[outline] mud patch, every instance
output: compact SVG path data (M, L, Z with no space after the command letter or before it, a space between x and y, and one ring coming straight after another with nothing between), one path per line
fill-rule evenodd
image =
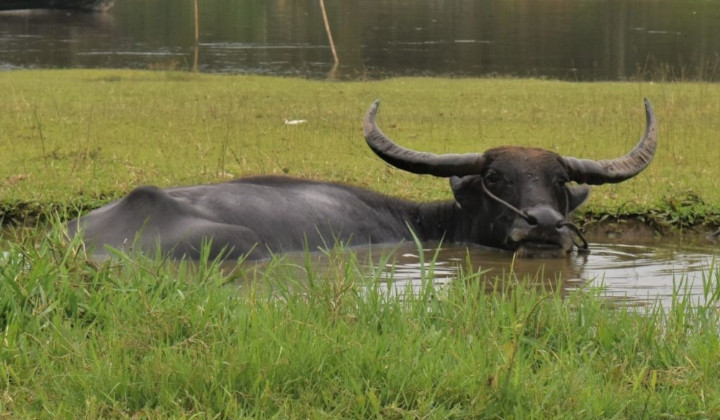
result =
M613 220L589 220L582 224L582 230L590 242L606 241L616 243L646 244L655 242L659 239L670 240L676 239L682 242L717 242L720 236L720 230L714 230L708 227L696 226L691 229L676 230L671 228L667 229L661 229L636 218L620 218Z

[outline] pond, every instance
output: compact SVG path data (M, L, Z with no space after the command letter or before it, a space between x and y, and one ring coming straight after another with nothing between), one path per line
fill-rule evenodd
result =
M441 288L456 279L460 273L484 273L477 279L486 283L488 288L509 286L495 283L500 280L547 289L561 287L559 293L564 294L587 285L602 286L602 295L611 306L648 307L657 301L667 308L672 302L674 295L688 298L693 305L705 302L704 284L720 284L720 248L706 239L698 237L654 237L636 238L630 243L597 235L588 237L590 244L590 254L573 253L569 258L547 259L517 259L511 253L484 247L472 247L423 243L421 254L414 243L353 249L359 263L369 270L382 269L380 290L393 294L416 293L422 289L424 280L432 279L434 285ZM282 259L285 268L293 267L299 278L306 274L304 270L306 255L290 254ZM327 253L318 252L309 254L314 268L322 273L331 260ZM267 263L259 262L250 271L251 275L257 270L262 273ZM240 289L248 286L240 281Z
M720 2L699 0L568 0L546 1L526 0L490 1L468 0L361 0L341 2L326 1L327 17L340 62L335 68L318 0L199 0L199 37L196 45L193 0L117 0L115 6L105 14L61 11L17 11L0 13L0 69L35 68L92 68L197 69L203 72L284 75L314 78L369 79L397 76L525 76L577 80L720 80Z
M574 252L567 258L515 258L511 252L481 246L444 244L433 242L422 243L422 253L416 244L411 242L325 251L287 253L272 261L243 262L238 273L235 260L222 263L224 271L237 273L237 287L242 292L249 289L269 268L282 270L279 274L271 270L272 275L288 275L301 280L307 277L306 262L318 273L332 273L331 268L336 266L338 261L349 261L348 253L352 252L363 273L380 273L379 290L395 294L413 293L422 290L424 280L432 279L433 285L442 288L462 275L483 273L472 278L485 283L488 288L520 285L554 290L560 285L559 293L564 294L587 285L603 287L602 294L610 306L648 307L658 301L668 308L675 294L689 298L692 304L704 303L704 286L711 283L714 288L720 287L720 247L717 242L719 238L694 234L662 236L653 235L649 230L637 229L617 237L614 230L596 226L584 235L589 243L589 253ZM9 257L10 242L24 242L36 236L35 228L25 226L21 228L8 227L0 229L0 264ZM514 284L501 283L510 281Z

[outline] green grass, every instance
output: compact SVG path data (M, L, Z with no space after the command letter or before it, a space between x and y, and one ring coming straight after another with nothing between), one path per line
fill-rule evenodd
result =
M720 225L720 194L715 184L720 177L720 150L717 146L717 129L720 125L720 85L705 83L575 83L542 80L405 78L368 82L329 82L284 78L111 70L0 72L0 150L0 212L7 221L26 221L51 209L71 212L92 208L126 193L139 184L174 185L216 182L243 175L275 173L345 182L412 199L427 200L451 198L446 180L403 173L384 164L369 151L362 138L361 119L373 99L383 99L378 122L387 135L406 146L435 153L480 151L499 145L541 146L568 156L599 159L616 157L632 149L644 129L642 97L650 98L658 118L660 144L654 163L631 182L595 188L583 212L587 218L618 217L627 215L678 228ZM307 124L285 125L284 119L307 119Z
M357 261L357 254L329 251L329 266L321 271L310 257L299 266L279 256L260 272L247 265L229 271L218 263L187 264L120 255L106 263L89 260L79 243L66 244L54 218L50 232L31 227L3 240L0 267L0 416L19 418L197 417L208 418L530 417L551 418L711 418L720 417L718 313L720 270L710 267L704 279L704 303L695 305L679 285L670 307L653 306L642 312L612 305L596 287L582 287L561 293L532 286L539 279L527 278L520 283L467 269L445 289L434 288L430 269L425 286L416 294L395 295L385 292L379 271ZM72 70L0 72L0 203L5 220L29 221L56 210L63 218L126 193L139 184L177 185L219 181L246 174L279 173L346 182L417 200L450 198L446 180L406 174L383 165L364 145L359 121L374 98L384 99L378 122L385 132L403 145L436 153L478 151L504 144L539 146L577 157L603 159L623 154L634 146L644 127L642 96L651 98L660 124L660 146L654 163L642 174L627 183L596 188L582 216L597 219L628 216L680 228L719 223L717 128L720 124L720 84L581 83L495 79L397 79L374 82L341 83L247 76L214 76L180 73ZM306 125L284 125L284 119L307 119Z
M49 236L39 233L12 242L0 268L0 416L19 418L198 417L207 418L414 418L481 417L600 418L714 418L720 415L720 389L716 385L720 354L720 337L717 333L720 271L711 268L704 280L706 302L694 307L679 289L670 308L651 307L644 313L622 308L609 310L598 288L581 287L564 294L534 288L530 277L519 283L467 271L446 288L434 289L430 278L419 293L399 296L381 292L380 274L341 250L329 253L329 268L289 267L283 259L273 260L264 271L223 272L218 264L176 265L157 260L123 258L102 264L89 262L78 244L65 245L54 230ZM235 282L244 275L254 279L239 293ZM494 283L501 289L492 292L486 288Z

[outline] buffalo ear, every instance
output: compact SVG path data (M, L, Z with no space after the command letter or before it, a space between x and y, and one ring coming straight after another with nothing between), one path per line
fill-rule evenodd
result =
M585 202L589 196L591 188L586 185L579 185L575 186L567 186L569 204L568 202L568 210L573 211Z
M478 207L482 196L481 188L477 182L479 175L468 175L463 177L453 176L449 178L452 191L455 199L461 208L471 210Z

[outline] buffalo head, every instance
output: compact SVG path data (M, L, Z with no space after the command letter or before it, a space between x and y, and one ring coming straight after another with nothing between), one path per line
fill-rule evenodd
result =
M447 229L453 240L487 245L514 251L521 256L559 257L567 255L572 249L578 230L567 220L569 213L578 207L589 195L589 186L620 182L633 177L646 168L653 158L657 143L656 123L650 103L645 98L646 130L636 147L627 155L613 159L597 161L565 157L543 149L523 147L498 147L479 153L437 155L413 150L399 146L382 133L375 122L379 101L372 104L365 117L363 129L367 143L376 154L391 165L409 172L449 178L458 211L458 224Z

